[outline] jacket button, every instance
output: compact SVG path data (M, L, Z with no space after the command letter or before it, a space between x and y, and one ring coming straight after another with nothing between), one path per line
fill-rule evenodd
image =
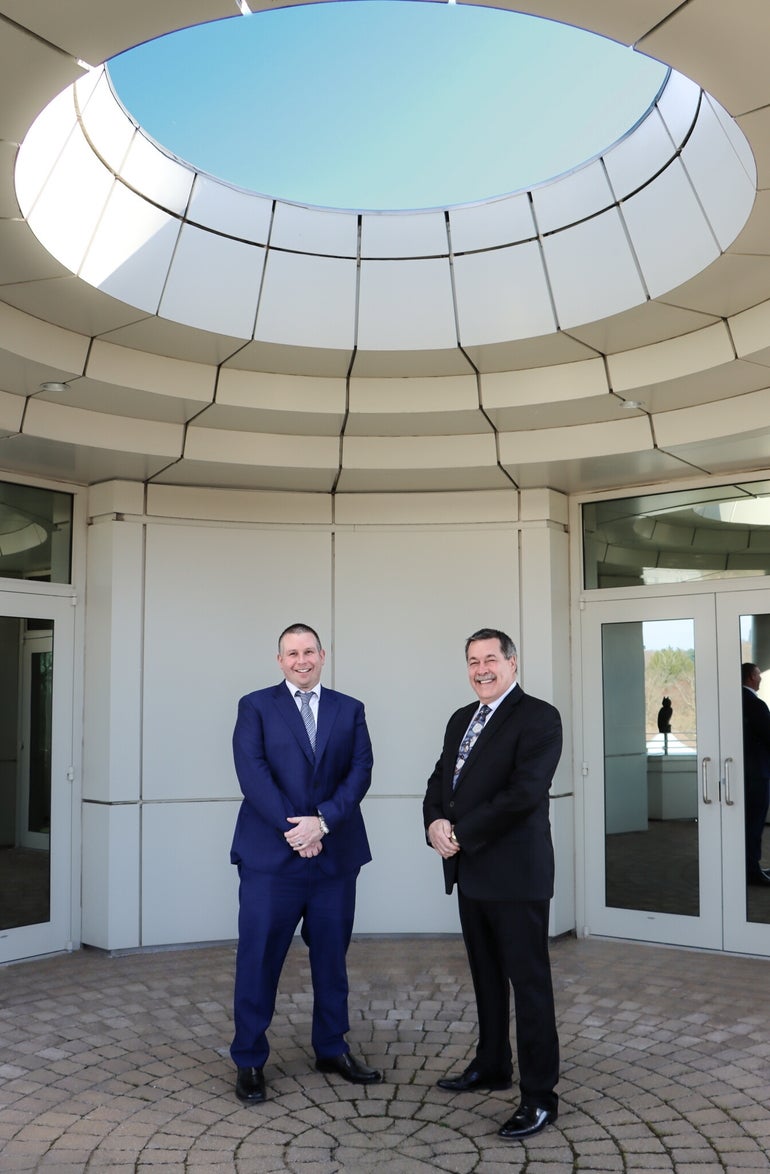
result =
M453 809L455 805L454 800L450 800L449 804L450 810L452 807Z

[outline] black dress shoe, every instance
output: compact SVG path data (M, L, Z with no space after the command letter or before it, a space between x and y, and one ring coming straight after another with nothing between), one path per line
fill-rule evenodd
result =
M371 1084L381 1082L384 1074L379 1070L370 1068L360 1063L349 1053L343 1053L335 1057L318 1057L316 1061L316 1070L326 1073L336 1073L351 1083L360 1084Z
M484 1090L489 1091L505 1090L510 1088L512 1083L511 1076L496 1075L490 1076L481 1073L471 1065L462 1073L456 1077L448 1077L437 1080L437 1086L445 1091L455 1092L478 1091Z
M557 1117L557 1111L522 1103L513 1115L498 1131L499 1136L506 1139L519 1139L531 1136L541 1131L548 1125L556 1121Z
M252 1104L264 1102L267 1098L263 1069L259 1067L238 1067L237 1072L237 1079L235 1089L237 1098L243 1102Z
M758 869L747 875L747 884L754 886L770 886L770 874L762 869Z

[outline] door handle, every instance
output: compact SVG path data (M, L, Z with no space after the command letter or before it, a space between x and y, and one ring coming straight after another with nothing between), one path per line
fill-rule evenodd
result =
M708 768L711 761L710 757L704 757L701 762L702 796L702 800L704 804L711 804L712 800L709 796L708 773Z
M726 757L724 761L724 788L725 804L730 806L735 804L730 795L730 768L733 762L732 757Z

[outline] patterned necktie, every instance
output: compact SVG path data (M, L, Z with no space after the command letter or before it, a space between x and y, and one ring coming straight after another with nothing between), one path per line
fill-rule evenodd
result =
M295 697L300 699L301 705L301 716L306 729L312 750L315 752L316 740L316 723L310 705L310 698L315 696L314 692L303 692L298 689L295 693Z
M457 783L459 774L491 711L490 707L485 704L479 708L460 745L454 771L453 782L453 790Z

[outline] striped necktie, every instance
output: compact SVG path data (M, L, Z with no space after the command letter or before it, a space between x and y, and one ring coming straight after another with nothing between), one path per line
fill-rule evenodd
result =
M297 690L294 697L299 698L301 705L301 716L306 729L312 750L315 754L316 738L316 723L310 705L310 699L315 696L314 691L304 692Z
M459 774L471 750L483 728L486 720L491 711L490 707L485 704L480 707L468 729L460 745L454 771L453 782L453 790L457 783Z

